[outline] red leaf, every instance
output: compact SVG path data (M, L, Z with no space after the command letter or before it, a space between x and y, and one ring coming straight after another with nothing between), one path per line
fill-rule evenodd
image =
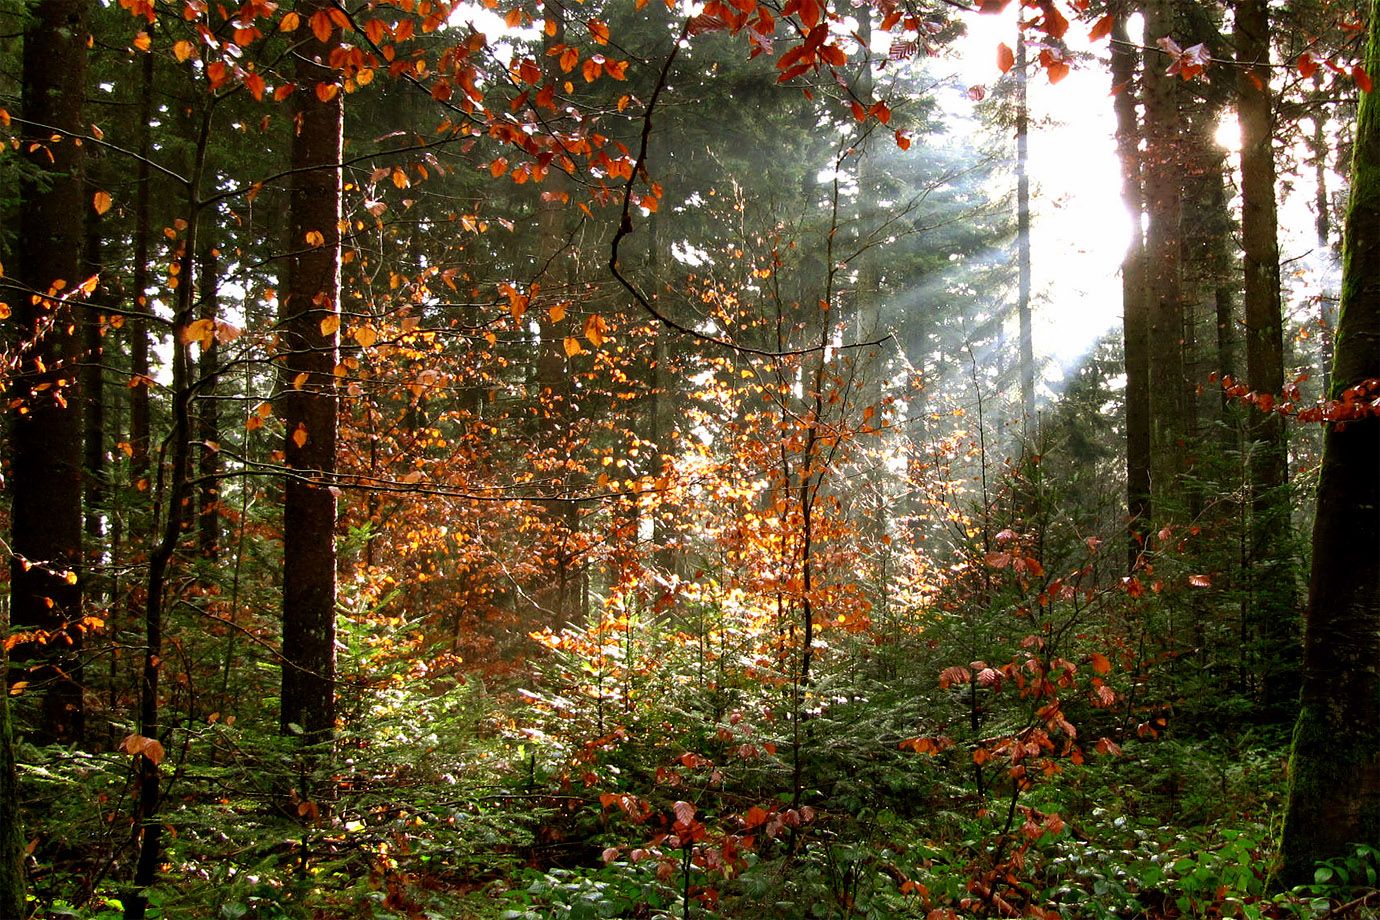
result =
M1109 660L1105 655L1098 653L1094 653L1090 656L1092 667L1096 673L1105 675L1109 673L1111 669L1111 665Z
M678 822L684 825L689 825L694 819L696 812L695 806L691 803L683 801L677 801L673 806L674 813Z
M1212 586L1212 580L1210 575L1204 574L1193 574L1188 577L1188 582L1191 586L1201 588L1208 588Z
M950 686L956 684L967 684L971 678L971 673L967 668L959 666L952 666L942 671L939 678L941 688L946 689Z
M1352 70L1351 75L1354 81L1360 90L1367 93L1372 91L1373 87L1372 78L1361 65L1355 65Z
M1305 52L1299 55L1296 63L1296 67L1300 75L1305 79L1310 79L1316 72L1319 66L1316 60L1310 52Z
M1102 17L1093 25L1089 31L1088 37L1090 41L1096 41L1107 36L1111 33L1114 21L1112 14L1107 14Z

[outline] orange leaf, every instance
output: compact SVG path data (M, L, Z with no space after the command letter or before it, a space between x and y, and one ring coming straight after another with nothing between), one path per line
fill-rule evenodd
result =
M333 335L340 329L341 321L339 314L331 313L321 320L320 325L321 334L327 338Z
M1110 13L1100 18L1091 28L1088 36L1090 41L1096 41L1111 34L1114 22L1113 17Z
M354 329L353 336L355 340L361 347L368 348L375 344L378 339L377 333L370 326L362 326Z
M296 11L286 13L280 22L279 27L279 31L285 33L297 30L300 24L300 16Z
M1001 72L1005 73L1011 70L1015 63L1014 53L1011 48L1004 43L1000 43L997 49L997 64Z
M107 192L102 190L96 192L93 197L93 207L97 214L102 215L106 214L111 208L113 201L112 196Z
M325 103L329 103L338 93L340 88L338 84L324 82L316 84L315 93L320 102Z
M133 45L137 50L147 52L151 46L151 39L149 35L146 31L141 31L136 36L134 40Z
M1100 653L1094 653L1090 656L1092 666L1095 672L1104 675L1110 673L1111 667L1109 659L1104 655Z
M309 438L304 423L299 423L292 435L292 441L299 449L303 448Z
M574 357L582 352L582 348L579 341L574 337L566 337L564 340L564 350L567 357Z
M322 10L312 14L310 21L311 31L320 43L325 43L329 41L334 27L331 17L327 11Z
M1353 66L1351 74L1354 81L1360 90L1368 93L1372 91L1373 87L1373 83L1371 77L1368 73L1365 68L1360 65Z

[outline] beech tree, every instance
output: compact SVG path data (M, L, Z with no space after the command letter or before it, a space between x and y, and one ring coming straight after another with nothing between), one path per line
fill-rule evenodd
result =
M1344 229L1342 290L1329 397L1332 403L1326 427L1319 480L1303 652L1301 706L1294 734L1288 800L1282 843L1284 883L1307 883L1319 860L1348 856L1354 844L1380 845L1380 419L1373 404L1380 390L1380 249L1380 101L1371 90L1362 94L1357 116L1352 165L1352 190ZM1380 0L1371 0L1365 66L1368 73L1380 74Z

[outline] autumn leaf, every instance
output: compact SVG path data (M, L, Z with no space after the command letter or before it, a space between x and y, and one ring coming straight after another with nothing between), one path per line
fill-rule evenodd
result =
M279 31L285 33L297 30L300 24L300 16L296 11L286 13L280 22L279 27Z
M186 326L182 333L182 340L184 344L198 343L202 348L208 348L214 340L214 320L207 318L202 318L194 321Z
M1363 92L1370 93L1373 88L1373 83L1371 77L1368 73L1365 68L1360 65L1356 65L1352 68L1351 75L1353 80L1359 89Z
M94 193L93 198L93 207L98 215L105 215L110 209L113 202L112 196L107 192L102 190Z
M584 334L586 338L595 348L599 348L606 341L607 325L602 316L598 314L591 314L584 324Z
M560 302L553 305L550 309L549 314L551 322L555 323L559 323L565 318L567 311L567 307L564 302Z
M578 339L574 337L566 337L563 344L565 353L567 357L573 357L581 353L583 349Z
M1199 588L1208 588L1212 586L1212 579L1210 575L1206 574L1191 574L1188 578L1189 585Z
M311 31L320 43L325 43L330 40L334 25L328 12L322 10L314 12L310 20Z
M1114 17L1110 14L1106 14L1099 19L1089 30L1088 37L1090 41L1096 41L1107 36L1111 33L1114 23Z
M176 60L180 63L185 62L195 54L195 48L190 41L180 40L173 45L173 53Z
M341 324L341 320L339 315L335 313L330 313L320 321L320 327L321 334L326 337L333 336L339 329Z
M1014 53L1010 47L1004 43L1000 43L997 48L997 65L1001 73L1006 73L1010 71L1014 65L1015 61Z
M329 103L339 92L340 88L339 84L322 82L317 84L315 88L315 94L320 102L325 103Z
M1296 68L1301 77L1306 80L1311 78L1317 71L1319 67L1318 62L1311 52L1304 52L1298 56L1296 63Z
M133 44L134 48L142 52L146 52L150 50L151 44L151 39L149 35L146 31L141 31L135 37Z
M323 233L318 230L311 230L306 232L305 237L306 244L314 248L322 246L325 242Z
M300 449L304 447L308 440L308 434L304 423L299 423L291 436L293 443Z
M1105 675L1111 672L1111 664L1107 656L1100 653L1092 653L1090 660L1094 671L1099 674Z
M378 341L378 336L375 330L369 326L360 326L355 329L353 333L353 337L358 344L364 348L368 348L374 345Z

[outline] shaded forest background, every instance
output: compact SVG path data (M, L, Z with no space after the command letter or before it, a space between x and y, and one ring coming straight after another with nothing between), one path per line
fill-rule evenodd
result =
M8 509L7 694L0 696L0 917L1341 917L1380 911L1380 295L1377 291L1380 138L1371 84L1380 56L1373 3L953 2L455 3L35 0L0 4L0 274ZM1105 79L1131 239L1121 270L1121 323L1073 367L1038 358L1037 312L1075 309L1030 254L1044 207L1030 170L1031 93L1054 102L1071 68ZM985 86L954 85L946 62L978 9L1010 23ZM1304 191L1312 226L1280 226L1279 213Z

